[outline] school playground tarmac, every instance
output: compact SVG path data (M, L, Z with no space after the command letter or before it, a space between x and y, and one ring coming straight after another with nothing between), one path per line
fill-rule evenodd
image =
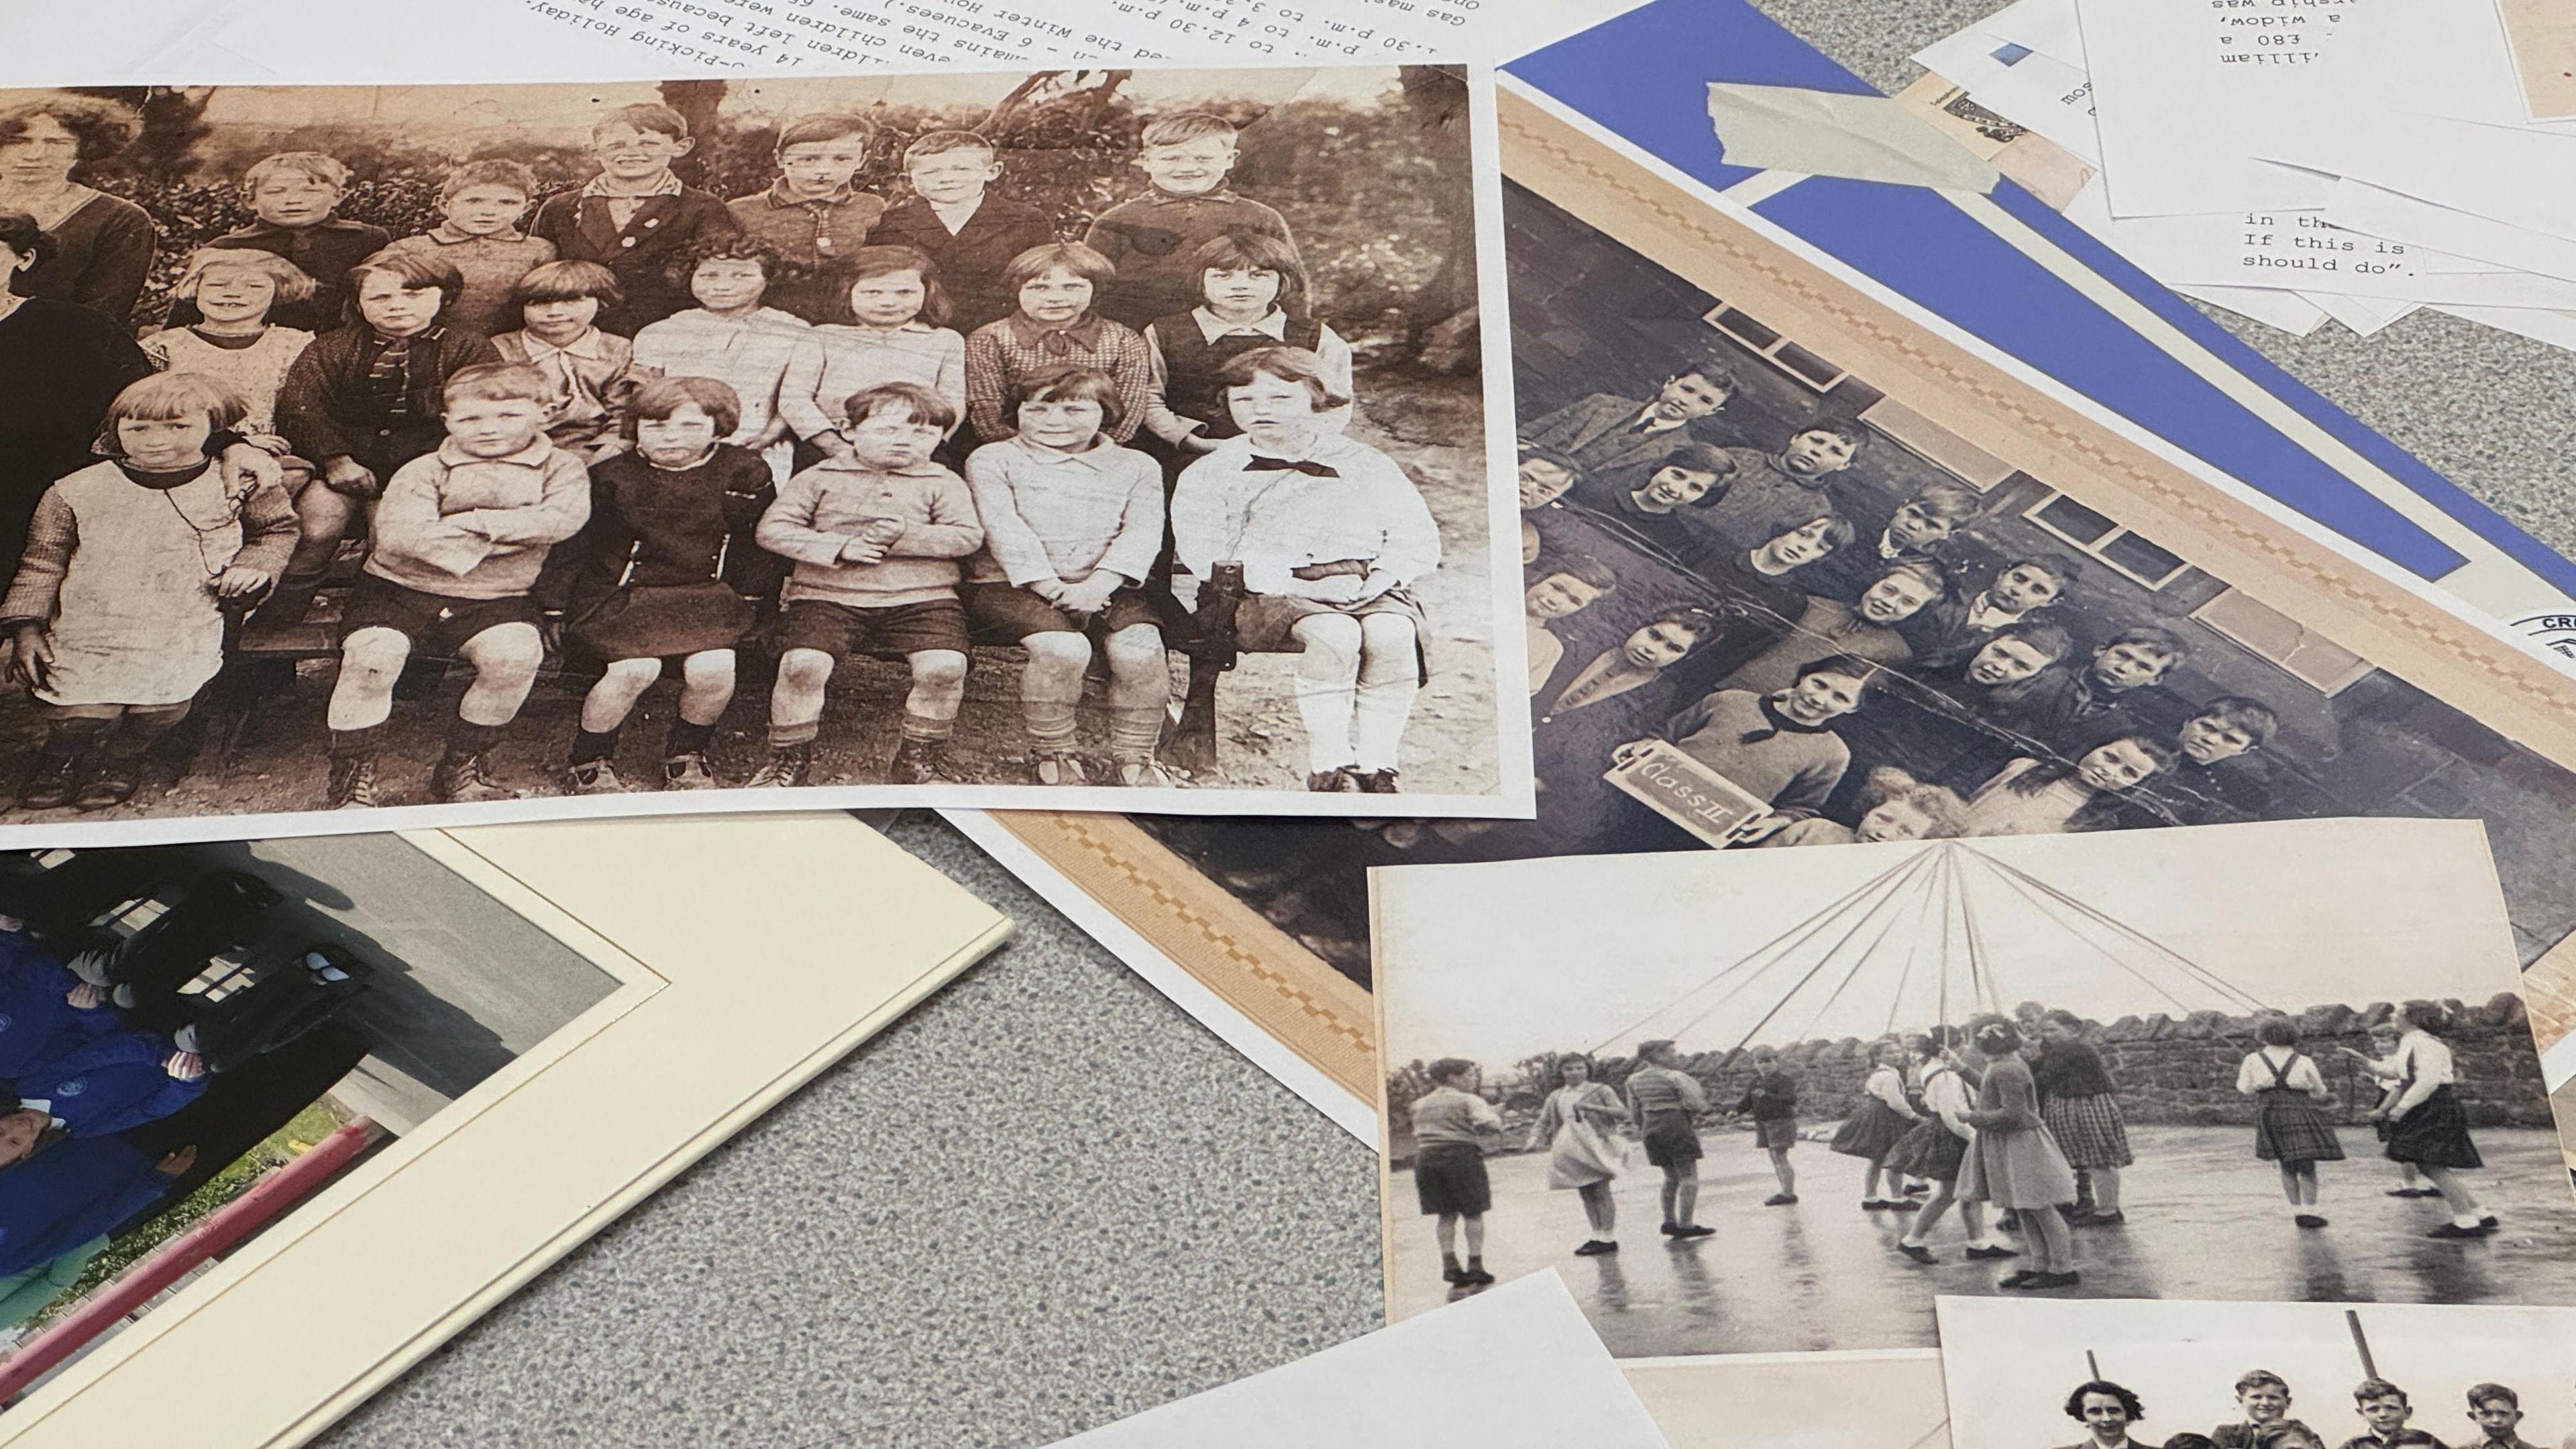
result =
M1747 1131L1707 1129L1698 1218L1717 1233L1683 1246L1658 1233L1660 1172L1636 1157L1617 1183L1620 1253L1579 1259L1569 1251L1589 1235L1576 1194L1547 1188L1543 1152L1494 1158L1485 1265L1500 1278L1554 1266L1616 1357L1934 1346L1933 1296L1983 1293L2026 1260L1967 1261L1955 1212L1929 1236L1939 1264L1919 1266L1893 1250L1912 1215L1858 1209L1863 1163L1805 1141L1794 1151L1801 1201L1792 1207L1760 1207L1777 1184ZM2570 1228L2569 1176L2553 1134L2535 1129L2485 1129L2474 1133L2487 1167L2466 1179L2503 1226L2494 1237L2464 1243L2423 1237L2445 1217L2439 1200L2383 1197L2398 1177L2368 1130L2343 1128L2347 1162L2323 1164L2325 1230L2301 1230L2291 1223L2272 1166L2254 1159L2247 1127L2131 1127L2137 1165L2124 1172L2125 1225L2075 1230L2082 1285L2041 1296L2399 1302L2576 1302L2576 1228ZM1447 1301L1430 1219L1418 1215L1410 1171L1391 1177L1396 1259L1389 1296L1391 1316L1405 1317Z

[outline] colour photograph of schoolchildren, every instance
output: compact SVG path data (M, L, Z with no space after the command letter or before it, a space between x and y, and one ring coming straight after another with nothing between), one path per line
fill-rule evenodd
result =
M1133 71L591 86L106 88L0 92L0 733L0 823L88 839L118 820L462 805L504 814L775 807L749 790L906 786L914 803L1325 814L1508 815L1527 806L1516 679L1500 679L1499 641L1511 640L1498 410L1486 407L1482 264L1464 67Z
M1962 1449L2048 1444L2084 1449L2555 1449L2576 1442L2576 1308L2504 1305L2464 1307L2366 1301L2358 1292L2347 1301L2253 1303L2108 1301L2012 1303L1944 1297L1938 1309L1953 1440Z
M1507 180L1504 199L1513 344L1536 821L1402 821L1366 830L1290 820L1146 818L1141 825L1172 852L1355 981L1368 982L1367 870L1373 866L1670 850L1758 851L1859 841L2121 831L2191 824L2369 815L2484 818L2527 963L2576 930L2576 776L2262 601L2159 540L1974 447L1882 390L1877 358L1842 354L1691 284ZM1768 807L1722 840L1708 838L1604 777L1656 741Z
M285 1221L348 1171L443 1118L445 1109L618 991L620 979L401 836L372 834L227 843L0 852L0 1399L15 1401L52 1369L155 1308L228 1248Z
M1532 1272L1557 1271L1618 1357L1931 1347L1935 1296L2566 1303L2576 1292L2576 1220L2501 900L2478 823L2393 820L2259 823L2089 835L1870 843L1832 852L1670 853L1383 869L1374 873L1388 1152L1383 1201L1389 1315L1404 1318Z

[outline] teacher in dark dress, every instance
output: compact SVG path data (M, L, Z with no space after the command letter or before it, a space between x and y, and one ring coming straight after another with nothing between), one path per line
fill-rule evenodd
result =
M17 276L15 290L19 296L67 302L95 309L127 329L156 253L156 233L150 217L139 205L72 180L75 171L116 157L139 135L141 121L131 109L112 101L64 92L48 92L0 108L0 211L29 214L50 238L50 250Z
M126 327L93 309L65 301L17 294L14 283L33 265L40 264L52 242L27 213L0 211L0 577L13 576L38 499L53 481L96 460L92 446L109 404L123 388L151 372L153 367Z

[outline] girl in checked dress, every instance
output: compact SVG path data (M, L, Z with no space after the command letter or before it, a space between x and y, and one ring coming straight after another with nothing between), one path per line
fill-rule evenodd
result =
M2482 1237L2498 1230L2497 1216L2485 1212L2457 1173L2482 1167L2482 1158L2469 1135L2465 1113L2454 1088L2456 1069L2452 1051L2440 1035L2450 1024L2447 1010L2432 1002L2410 1001L2398 1008L2394 1019L2402 1032L2396 1057L2402 1087L2395 1100L2374 1110L2372 1117L2388 1123L2386 1154L2393 1161L2414 1163L2450 1207L2452 1218L2427 1235L2444 1239Z
M2317 1162L2342 1160L2345 1155L2331 1122L2321 1108L2334 1099L2314 1061L2298 1051L2297 1026L2287 1016L2268 1016L2256 1027L2260 1048L2243 1059L2236 1085L2237 1092L2257 1098L2255 1148L2258 1159L2275 1163L2297 1227L2322 1229L2329 1221L2314 1211L2319 1201Z
M2042 1118L2078 1176L2079 1204L2069 1220L2079 1225L2109 1225L2125 1221L2121 1205L2121 1171L2134 1161L2115 1093L2117 1088L2098 1049L2080 1039L2084 1023L2070 1011L2052 1008L2038 1018L2039 1051L2032 1070L2041 1095Z

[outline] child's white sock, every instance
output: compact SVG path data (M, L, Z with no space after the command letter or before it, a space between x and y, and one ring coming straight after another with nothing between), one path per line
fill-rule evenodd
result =
M1316 774L1353 765L1352 727L1356 690L1351 682L1310 679L1301 673L1296 679L1295 698L1302 723L1308 738L1311 770Z
M2468 1213L2455 1214L2452 1221L2455 1225L2464 1228L2474 1228L2482 1225L2482 1219L2479 1214L2472 1212Z
M1394 679L1364 681L1355 688L1354 729L1357 762L1362 771L1396 771L1402 738L1419 691L1418 676L1411 660L1406 659L1401 673Z

